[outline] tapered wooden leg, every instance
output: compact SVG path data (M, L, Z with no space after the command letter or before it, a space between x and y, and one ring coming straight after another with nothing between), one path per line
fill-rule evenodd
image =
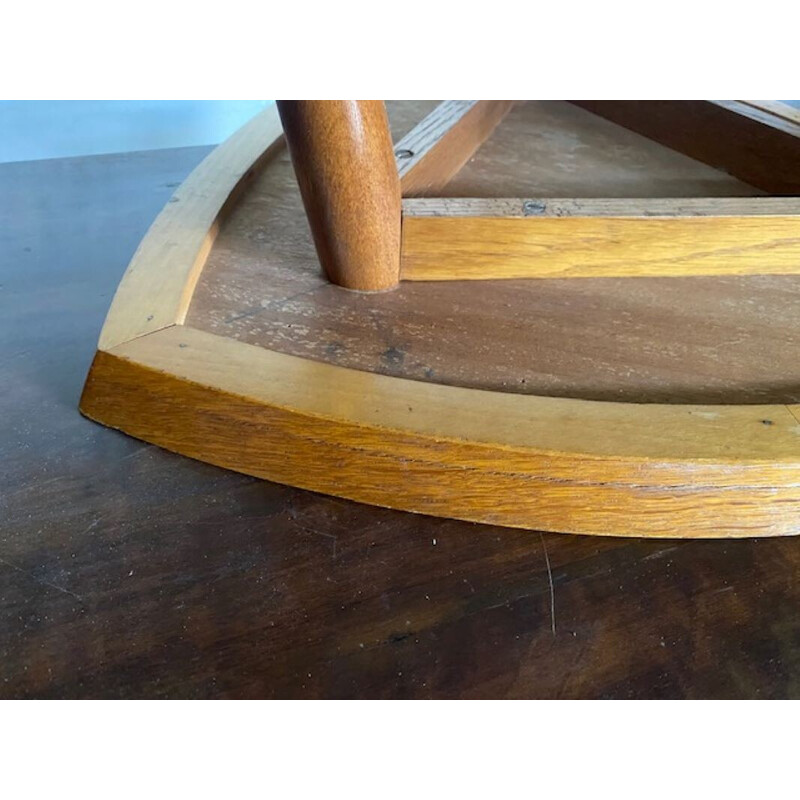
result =
M279 111L319 258L330 281L347 288L365 291L385 290L394 287L399 280L401 208L401 191L385 107L382 101L285 101L278 101Z

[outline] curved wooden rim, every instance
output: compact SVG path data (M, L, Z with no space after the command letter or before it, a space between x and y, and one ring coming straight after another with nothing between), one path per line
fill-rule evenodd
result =
M277 151L282 137L275 107L266 110L216 150L190 176L150 229L125 275L108 314L80 408L94 419L192 457L277 481L386 506L503 525L598 534L669 536L737 536L800 533L800 405L718 406L619 403L490 392L396 378L329 365L260 348L185 327L183 319L222 214L232 205L246 178Z
M284 146L282 129L276 108L272 106L257 115L207 156L180 186L153 223L137 249L117 289L100 335L99 349L105 350L126 341L184 321L197 281L213 245L222 220L260 168Z

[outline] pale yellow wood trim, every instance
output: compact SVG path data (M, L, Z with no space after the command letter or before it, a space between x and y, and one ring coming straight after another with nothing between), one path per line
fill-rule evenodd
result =
M621 403L501 393L391 377L370 372L349 369L273 351L181 325L124 343L110 350L115 355L211 388L253 399L259 403L374 430L391 430L440 440L535 452L548 458L565 455L573 459L626 460L641 471L648 462L654 462L661 479L675 467L690 464L699 470L707 462L734 470L754 465L760 472L769 464L782 474L787 467L800 485L800 426L785 405L694 405Z
M443 188L491 134L513 106L514 102L506 100L451 100L442 102L395 145L395 153L403 196L431 194Z
M214 241L226 209L240 191L283 143L282 130L275 105L267 108L218 147L198 166L178 189L154 222L133 256L114 297L100 336L99 349L107 350L120 343L184 321L196 284Z
M403 220L401 256L401 278L405 280L467 280L525 278L608 277L774 274L800 274L800 216L654 216L650 217L532 216L523 217L417 216L406 213Z
M345 369L265 350L179 325L98 353L80 405L86 416L184 455L271 480L378 505L493 524L581 533L683 538L784 535L800 533L800 425L786 406L685 406L620 404L495 393L405 380Z

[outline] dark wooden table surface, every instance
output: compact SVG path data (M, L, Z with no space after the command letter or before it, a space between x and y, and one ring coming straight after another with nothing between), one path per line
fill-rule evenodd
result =
M632 697L800 697L800 540L664 541L605 539L516 531L380 510L236 475L161 451L81 418L76 405L106 309L126 263L153 217L207 148L0 165L0 697L325 697L329 698Z

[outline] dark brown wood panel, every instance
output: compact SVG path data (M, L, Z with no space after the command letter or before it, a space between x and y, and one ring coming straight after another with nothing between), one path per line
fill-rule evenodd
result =
M740 101L583 101L573 101L578 106L728 173L771 194L800 195L800 125L790 110L784 115L768 112Z
M672 149L567 102L528 101L515 107L493 133L490 139L439 195L453 197L569 197L612 198L748 196L762 194L760 190Z

